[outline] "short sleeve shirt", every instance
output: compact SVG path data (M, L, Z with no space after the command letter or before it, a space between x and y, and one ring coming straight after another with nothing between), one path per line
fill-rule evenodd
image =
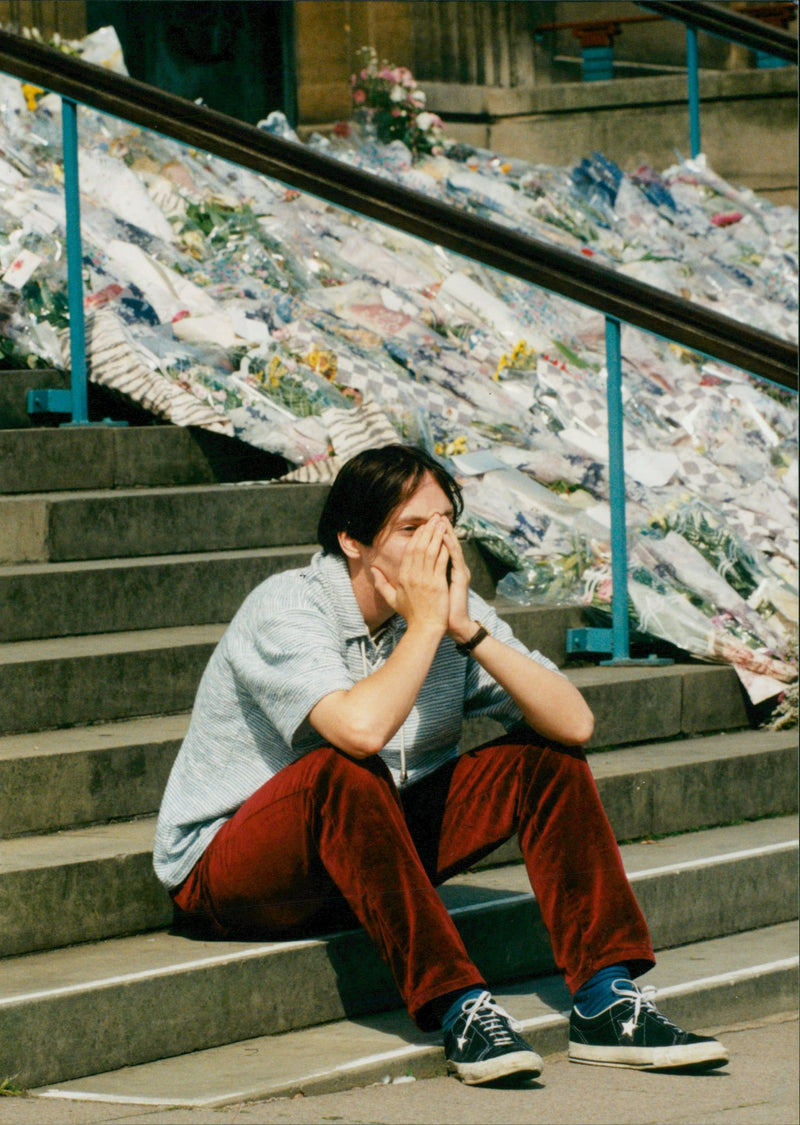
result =
M269 577L246 598L215 650L201 679L188 730L169 778L158 819L154 859L156 874L169 889L182 884L221 825L274 774L326 742L307 719L314 706L329 693L346 690L383 664L407 628L402 617L394 616L376 638L371 637L355 598L344 558L319 552L306 567ZM474 661L459 652L450 638L443 637L409 718L380 754L400 784L400 743L406 759L407 784L412 784L457 754L463 719L469 716L488 716L508 727L522 718L511 697ZM554 671L556 666L537 652L529 652L484 600L470 592L470 616L484 624L494 636Z

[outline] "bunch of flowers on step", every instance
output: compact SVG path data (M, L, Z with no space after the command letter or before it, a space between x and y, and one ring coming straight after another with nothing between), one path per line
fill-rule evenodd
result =
M379 63L376 51L371 47L362 47L359 52L361 67L350 76L353 120L371 132L384 144L400 139L415 156L426 153L440 154L444 152L445 141L443 124L439 116L425 109L426 95L419 87L412 73L405 67L394 66L384 61Z

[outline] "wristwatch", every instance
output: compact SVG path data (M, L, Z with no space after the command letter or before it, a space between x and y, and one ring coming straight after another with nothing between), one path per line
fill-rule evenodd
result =
M488 631L481 623L477 630L470 640L462 643L457 643L455 647L460 652L465 655L470 655L475 648L489 635Z

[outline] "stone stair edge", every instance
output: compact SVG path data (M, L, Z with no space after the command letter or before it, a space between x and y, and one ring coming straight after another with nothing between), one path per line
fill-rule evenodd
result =
M0 974L14 982L0 1001L0 1022L7 1043L18 1045L9 1055L11 1067L50 1067L37 1073L39 1084L115 1067L166 1057L267 1033L274 1034L341 1018L346 1012L365 1016L397 1006L395 987L361 931L349 931L319 939L254 946L250 942L212 953L209 943L193 943L192 957L179 938L162 934L116 939L23 957L27 975L22 987L15 957L0 961ZM679 886L674 865L634 874L636 893L649 920L655 948L659 950L794 921L797 911L792 875L797 852L778 844L756 855L752 849L736 849L728 856L707 857L701 865L687 861ZM508 894L492 905L448 906L483 974L494 983L553 973L552 955L532 894ZM69 1074L54 1029L82 1026L82 1041L68 1044ZM758 889L766 878L781 889L765 913ZM171 1017L155 1026L145 1016L155 1002ZM196 1016L200 997L214 1018L198 1023ZM123 1044L114 1029L121 1020L131 1033L131 1041ZM690 908L684 896L687 889L705 909ZM147 966L137 969L136 946L147 958ZM679 894L686 909L675 911L674 894ZM134 1042L133 1028L148 1028ZM707 902L724 889L723 898Z
M135 815L60 828L54 831L32 832L16 836L0 836L0 878L14 871L29 871L35 868L91 863L138 852L151 856L157 809ZM637 769L630 761L619 766L613 762L613 758L627 752L610 750L589 757L595 779L607 785L619 781L621 777L634 777L654 772L654 765L646 764ZM785 747L785 741L755 749L753 756L767 755ZM667 759L662 768L664 772L691 765L690 760L683 756L676 764ZM696 825L698 831L714 831L728 827L723 823ZM758 817L736 818L729 822L739 828L740 822L753 823L763 819ZM792 809L786 809L784 813L767 815L790 823ZM715 754L699 764L727 760L725 755ZM670 836L681 836L695 829L676 829ZM637 838L626 834L619 837L630 844ZM495 865L482 862L476 870ZM648 831L641 838L649 837Z
M190 551L241 549L269 545L293 545L314 540L327 486L252 481L235 483L189 485L183 488L162 487L0 496L0 558L7 563L59 561L87 558L129 557Z
M786 752L795 757L800 753L795 730L746 729L715 732L698 737L669 738L610 748L588 748L587 755L595 780L606 783L623 776L660 773L664 771L719 762L732 762ZM76 756L113 753L124 754L149 742L157 746L179 744L188 728L190 713L184 712L81 727L74 727L19 734L0 735L0 766L33 761L49 762L62 758L68 761ZM58 827L57 831L62 832L74 827L81 830L110 822L106 819ZM7 797L14 801L14 789L6 789ZM0 848L3 839L14 838L0 832ZM136 815L146 816L157 811L153 809ZM39 834L27 832L18 834L28 836Z
M21 641L0 647L0 731L7 733L80 726L88 723L191 710L201 674L226 625L220 624L173 629L149 630L139 633L111 633L58 640ZM748 727L749 715L739 680L731 667L685 664L655 670L642 678L640 669L623 667L565 668L566 675L581 689L595 714L595 732L588 746L620 744L702 731Z
M36 661L100 655L111 652L148 650L196 643L198 639L209 639L222 634L230 621L217 621L194 625L179 625L141 629L127 629L98 633L74 634L62 637L46 637L27 640L0 642L0 665ZM514 615L522 618L548 615L549 607L520 606ZM657 669L655 673L664 675L664 669Z
M227 628L228 620L194 625L180 625L142 629L126 629L107 632L0 642L0 664L21 661L58 658L64 655L79 655L121 650L128 643L133 650L145 650L171 643L193 643L194 636L211 635L211 631ZM582 657L570 662L568 670L585 685L603 682L609 672L617 673L631 681L668 679L682 669L699 669L711 673L721 668L732 671L729 665L696 661L690 654L681 654L681 659L667 665L655 666L602 665L593 663ZM576 606L508 605L498 611L505 620L518 621L522 626L538 619L563 618L568 622Z
M103 572L163 566L187 566L208 561L291 557L301 552L310 552L319 550L318 544L310 542L293 545L285 545L239 548L219 550L179 552L144 556L118 557L103 559L80 559L48 562L38 561L0 564L0 581L8 577L45 576L52 574L79 574L85 572Z
M143 652L216 641L227 627L227 621L198 625L183 625L143 630L122 630L113 632L7 642L0 644L0 664L20 664L41 661L100 656L110 653L129 652Z
M294 546L286 545L95 560L19 563L0 567L0 645L32 640L51 640L116 632L141 632L152 629L230 620L248 594L264 580L288 568L306 566L319 547L313 542ZM557 653L564 658L566 630L580 623L580 610L572 607L504 605L496 607L502 615L518 622L534 620L547 631L549 644L557 640ZM474 549L466 551L476 578L472 586L492 603L494 590L488 568Z
M70 637L65 639L15 642L0 646L0 732L5 733L33 731L190 710L202 672L225 627L224 624ZM740 684L732 667L721 665L678 664L650 671L626 667L564 668L565 673L583 692L596 716L595 734L588 745L631 743L680 734L749 726L750 719Z
M156 813L170 768L189 723L189 714L183 714L0 737L0 779L8 799L0 839L24 837L104 824L132 816L147 816ZM627 823L624 839L660 830L665 815L679 801L680 823L684 825L703 801L715 824L720 816L718 805L728 799L737 817L791 810L797 803L795 732L748 731L715 733L702 739L670 739L601 751L589 751L589 760L612 822ZM683 772L697 779L691 787L692 800L687 800ZM43 806L34 794L56 791Z
M446 1073L438 1033L419 1033L401 1008L357 1023L347 1020L273 1036L251 1039L185 1055L55 1084L30 1092L37 1097L81 1100L86 1097L113 1104L214 1109L264 1098L318 1095L369 1084L430 1077ZM655 970L659 1006L671 1019L690 1030L718 1033L743 1021L794 1010L797 984L796 926L785 924L767 928L760 936L772 961L754 958L747 935L735 935L663 951ZM498 1001L519 1020L525 1040L544 1058L567 1049L569 996L560 977L553 976L493 989ZM709 975L691 974L689 967L712 963L724 971Z
M156 931L170 923L170 901L152 872L152 851L155 817L145 817L47 836L19 837L0 843L0 908L9 916L0 946L3 958L42 955L75 945L117 940L127 935ZM796 818L790 815L775 815L770 819L709 826L692 822L670 836L624 843L621 850L632 881L653 879L663 870L690 870L702 881L704 869L758 856L767 865L780 853L791 852L796 867L797 837ZM440 890L448 909L489 910L495 896L500 904L515 898L520 906L533 896L514 840L472 870L447 882ZM24 893L26 902L14 912L14 904ZM615 825L619 839L626 834Z
M32 732L0 734L0 762L30 758L80 754L109 749L124 750L143 741L142 736L155 738L158 742L181 737L188 725L191 713L187 712L150 716ZM626 772L628 764L649 755L676 750L689 762L698 752L703 758L728 756L727 750L736 756L747 753L754 742L757 749L798 748L796 729L747 728L739 730L716 731L696 736L670 737L649 740L633 745L614 747L587 747L587 754L594 769L604 760L609 773L618 772L613 769L614 764L626 763L621 769Z
M108 749L124 750L149 738L159 741L182 737L188 725L189 712L151 716L34 732L28 732L0 735L0 762L29 757L53 757L63 754L76 754Z
M13 415L3 411L7 373L0 372L0 455L8 462L3 478L3 491L19 494L97 486L98 480L111 489L133 485L147 486L160 484L178 487L195 483L278 479L293 467L284 457L258 449L233 437L200 428L179 426L147 415L137 415L138 424L106 425L95 423L83 427L62 426L63 418L46 425L35 425L35 419L18 409ZM59 463L57 471L53 463L54 453Z
M0 839L0 881L6 874L56 866L71 866L138 853L151 857L156 817L155 813L45 833ZM695 829L679 830L666 837L675 841L695 837L694 843L702 846L731 831L741 836L762 831L753 827L768 822L759 817L743 821L738 819L730 824L702 825ZM788 813L768 819L772 830L795 842L798 829L797 821ZM470 883L474 879L485 879L487 870L496 866L481 864L468 873L450 880L445 886ZM639 842L628 838L623 846L629 849L639 846ZM653 850L653 841L645 838L644 844ZM11 865L18 856L16 868Z
M33 996L66 995L87 987L157 977L178 969L185 972L260 958L289 955L298 950L326 948L332 940L366 938L360 929L292 940L254 941L192 939L162 926L152 931L121 935L0 958L0 1010ZM770 855L797 852L797 818L786 816L771 820L768 832L762 822L728 825L684 833L655 845L645 842L620 845L625 867L635 888L653 875L677 869L714 869L753 855ZM522 864L512 864L501 868L479 869L455 877L439 889L448 909L456 918L507 904L510 897L520 904L535 901ZM15 969L23 963L27 971L24 983ZM129 967L120 973L121 964Z
M165 496L188 501L199 496L220 494L233 495L257 491L275 495L289 495L303 492L320 496L326 494L330 485L315 482L311 483L286 482L277 480L220 481L201 482L183 485L152 485L65 490L58 490L13 494L0 492L0 509L5 505L11 512L14 508L30 505L52 508L85 504L100 500L113 504L133 500L140 501L143 505Z

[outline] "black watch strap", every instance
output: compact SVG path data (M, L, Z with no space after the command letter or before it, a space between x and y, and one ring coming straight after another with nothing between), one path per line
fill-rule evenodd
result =
M463 643L455 645L458 651L465 655L469 655L489 634L487 629L481 624L471 639Z

